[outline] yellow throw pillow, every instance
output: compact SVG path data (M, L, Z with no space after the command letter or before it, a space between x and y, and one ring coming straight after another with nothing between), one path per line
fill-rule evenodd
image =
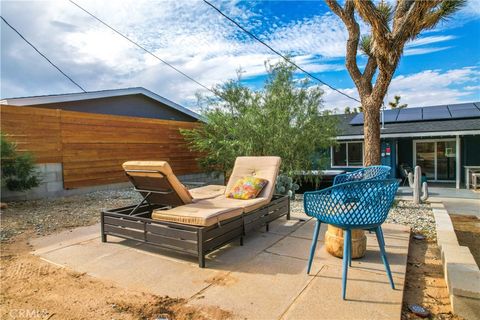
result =
M253 199L257 197L258 195L267 184L268 180L256 177L250 176L246 176L236 181L236 182L233 186L230 191L227 195L227 198L241 199L244 200Z

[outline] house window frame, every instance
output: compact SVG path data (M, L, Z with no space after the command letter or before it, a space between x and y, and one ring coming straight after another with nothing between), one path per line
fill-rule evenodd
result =
M331 152L330 158L331 160L330 167L333 168L363 168L364 166L364 141L346 141L342 142L338 142L339 146L341 144L345 144L346 146L346 165L334 165L333 160L334 162L334 154L335 146L331 146L330 152ZM360 143L362 147L362 165L349 165L348 152L348 144L351 143Z

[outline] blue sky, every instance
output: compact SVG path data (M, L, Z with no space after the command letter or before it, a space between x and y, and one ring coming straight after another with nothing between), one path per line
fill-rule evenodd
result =
M142 86L187 107L196 108L195 93L206 91L132 45L97 22L67 1L1 1L1 15L76 81L89 91L138 86ZM275 62L278 58L267 49L246 35L201 1L94 1L78 0L79 4L202 83L209 87L235 77L239 67L243 70L242 81L253 88L260 88L265 77L264 61L269 60ZM411 106L420 106L480 100L480 0L471 0L463 10L446 22L440 23L436 29L425 32L417 39L408 44L392 83L387 100L398 94ZM345 46L347 34L342 23L322 1L211 1L255 34L283 53L292 55L297 63L323 80L355 97L356 91L344 65ZM1 98L9 97L78 92L77 88L69 82L2 23L1 30ZM325 107L341 110L346 106L357 106L355 102L325 88ZM366 25L360 21L362 33L369 33ZM359 57L359 66L364 65L364 57Z

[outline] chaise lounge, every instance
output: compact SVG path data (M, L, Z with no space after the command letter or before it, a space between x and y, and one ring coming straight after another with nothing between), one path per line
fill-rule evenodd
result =
M107 235L130 239L196 255L200 267L205 267L205 255L236 239L243 245L243 238L249 231L264 226L268 227L269 222L286 215L289 220L290 209L288 196L274 196L275 181L279 171L281 161L279 157L238 157L227 186L208 186L187 190L176 177L166 161L130 161L123 164L124 169L135 190L142 194L143 200L137 205L105 211L101 214L102 242L107 241ZM254 199L243 200L227 197L237 181L244 177L257 177L269 181Z

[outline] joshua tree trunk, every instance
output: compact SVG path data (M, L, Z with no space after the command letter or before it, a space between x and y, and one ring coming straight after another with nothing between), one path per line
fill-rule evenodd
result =
M379 117L380 115L379 110L381 106L381 103L370 102L369 104L363 104L364 120L364 166L367 166L380 164L380 127L379 125L380 121Z
M358 91L364 114L364 166L380 164L380 109L397 66L404 49L406 42L417 37L421 31L434 28L438 22L452 15L465 4L466 0L449 0L421 1L397 0L395 7L384 1L375 4L372 0L345 0L343 7L335 0L326 0L328 6L344 23L348 32L348 40L346 46L346 67ZM356 12L371 28L371 35L361 37L360 28L356 20ZM357 60L358 48L364 53L368 60L362 73L358 67ZM374 82L374 76L378 71L378 75Z

